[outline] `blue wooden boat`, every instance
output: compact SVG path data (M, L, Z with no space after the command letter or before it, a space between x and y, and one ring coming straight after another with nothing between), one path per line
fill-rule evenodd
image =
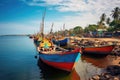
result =
M65 51L58 49L60 50L50 51L41 51L40 49L39 53L39 57L42 61L48 65L53 67L59 69L67 71L72 71L72 70L79 59L81 54L80 53L80 48L76 48L73 50L69 51Z
M52 39L53 44L55 44L59 46L66 46L69 41L69 38L66 38L62 40L58 40Z

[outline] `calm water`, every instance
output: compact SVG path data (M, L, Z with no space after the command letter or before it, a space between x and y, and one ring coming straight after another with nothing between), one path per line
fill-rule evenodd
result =
M0 37L0 79L5 80L88 80L88 78L95 74L101 74L99 73L104 72L104 68L108 65L112 64L113 59L107 56L108 57L97 59L99 58L93 58L86 56L81 56L80 61L79 59L78 63L75 68L71 73L68 73L66 72L53 69L47 66L38 59L35 59L34 57L37 52L32 40L25 36L2 36L4 37Z

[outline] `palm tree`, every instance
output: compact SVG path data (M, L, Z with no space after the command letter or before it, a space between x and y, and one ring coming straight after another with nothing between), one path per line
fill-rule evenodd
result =
M120 8L118 7L116 7L116 9L115 7L113 11L112 9L112 14L111 14L114 19L115 20L119 20L120 16Z
M100 18L100 23L104 23L102 22L105 21L106 15L107 14L103 13Z
M107 14L103 13L100 18L100 21L98 23L98 29L104 29L105 25L103 22L105 21L106 15Z
M108 17L106 21L107 24L110 24L110 18Z
M112 26L114 31L119 30L120 30L120 26L119 28L120 24L120 8L118 7L116 7L116 9L115 7L113 11L112 9L112 14L111 14L114 20L110 23L110 26Z

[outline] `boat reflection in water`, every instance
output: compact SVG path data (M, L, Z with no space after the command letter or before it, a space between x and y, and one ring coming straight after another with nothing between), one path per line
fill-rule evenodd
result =
M46 63L42 62L42 61L39 57L38 62L38 64L37 64L40 70L40 77L42 75L41 79L46 80L80 80L80 78L78 74L76 72L74 68L72 72L69 72L57 69L45 64Z
M111 65L113 60L114 60L113 57L108 55L109 56L103 57L98 57L92 56L94 57L83 55L81 58L82 61L86 61L86 63L90 63L95 66L99 68L105 68L109 65Z
M105 68L108 66L114 64L112 62L114 61L112 57L111 59L111 56L101 57L103 58L99 57L101 58L97 57L93 57L85 55L82 55L80 61L79 59L78 64L75 68L76 72L77 72L81 79L82 80L89 80L89 78L90 78L94 75L103 73L104 71L105 73Z

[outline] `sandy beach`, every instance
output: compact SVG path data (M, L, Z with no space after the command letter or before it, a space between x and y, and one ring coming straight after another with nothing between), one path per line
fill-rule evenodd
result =
M87 37L89 38L85 37L81 37L83 38L77 37L70 37L71 39L75 39L79 40L84 39L92 40L96 40L107 41L115 41L120 42L120 38L91 38Z

